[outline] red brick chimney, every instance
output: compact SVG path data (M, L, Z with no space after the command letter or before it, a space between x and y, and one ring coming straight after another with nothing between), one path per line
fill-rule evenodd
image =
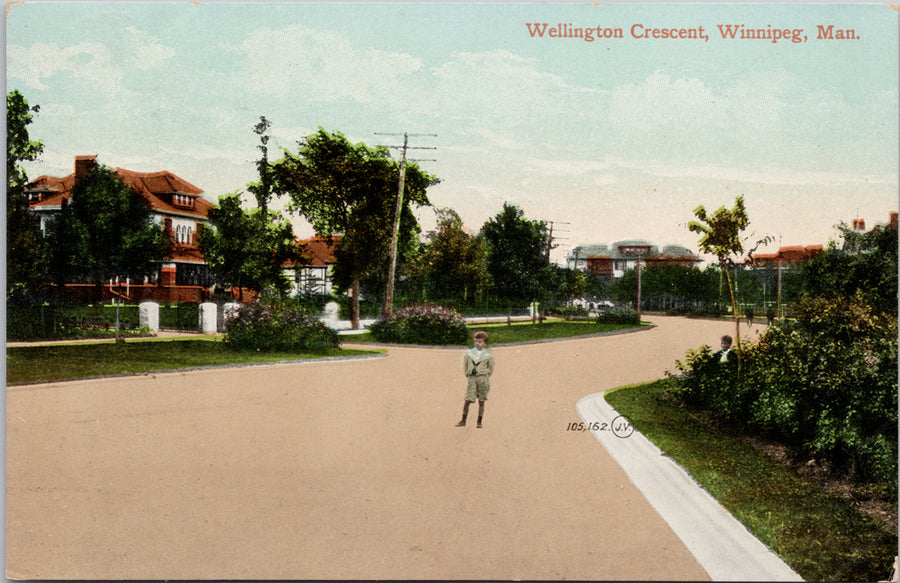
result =
M75 180L76 182L89 173L96 167L96 155L89 155L85 156L76 156L75 161Z
M889 227L896 232L898 229L898 212L890 212L889 217L890 217L889 222Z

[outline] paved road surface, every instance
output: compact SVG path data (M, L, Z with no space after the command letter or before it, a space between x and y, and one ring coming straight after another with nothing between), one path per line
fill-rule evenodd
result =
M454 427L460 416L464 386L460 350L391 347L389 356L380 359L215 370L16 387L7 390L7 576L12 578L327 579L337 578L558 579L707 579L707 574L592 435L567 431L568 423L580 420L574 406L582 397L622 385L660 378L689 347L713 343L733 326L720 322L655 316L656 329L625 335L494 348L497 365L483 429Z

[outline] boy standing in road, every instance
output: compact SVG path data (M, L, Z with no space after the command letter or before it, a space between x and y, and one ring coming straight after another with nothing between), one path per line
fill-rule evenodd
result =
M464 371L468 382L462 417L457 427L465 426L470 404L477 399L479 403L477 427L481 429L485 403L490 387L490 376L494 369L494 359L490 350L486 347L488 335L483 331L476 331L473 337L474 346L466 350L464 357Z

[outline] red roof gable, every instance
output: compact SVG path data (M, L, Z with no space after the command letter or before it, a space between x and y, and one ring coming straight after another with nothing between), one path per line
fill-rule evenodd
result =
M124 183L140 194L147 202L151 209L162 213L190 215L206 218L214 204L202 197L202 190L168 171L146 172L137 172L116 167L114 171ZM32 208L51 207L58 207L69 198L74 187L76 175L82 163L92 161L94 157L88 156L77 156L76 161L76 172L62 178L41 176L26 185L26 192L43 195L29 203ZM177 204L172 197L173 194L183 195L188 204Z

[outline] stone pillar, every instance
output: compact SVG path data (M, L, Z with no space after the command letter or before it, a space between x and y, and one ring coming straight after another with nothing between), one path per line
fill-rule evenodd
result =
M210 302L206 302L199 305L199 328L201 333L217 333L217 323L216 319L217 311L217 304Z
M139 324L141 328L149 328L151 332L156 333L159 331L159 304L151 301L144 301L139 304Z

